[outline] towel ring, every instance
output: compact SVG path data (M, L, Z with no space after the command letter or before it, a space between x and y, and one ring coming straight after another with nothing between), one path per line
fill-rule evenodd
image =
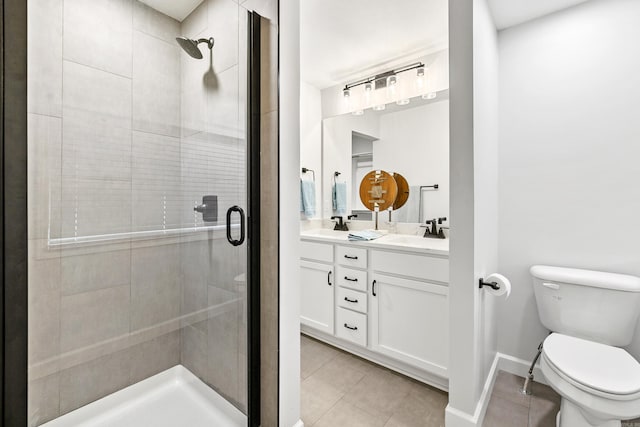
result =
M311 172L313 177L313 181L315 182L315 174L314 170L313 170L303 167L302 169L302 173L305 174L308 172Z

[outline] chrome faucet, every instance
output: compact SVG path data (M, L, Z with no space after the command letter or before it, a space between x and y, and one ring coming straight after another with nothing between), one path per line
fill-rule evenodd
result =
M442 225L443 221L445 221L448 219L445 217L441 217L439 218L426 221L426 228L425 232L423 237L428 238L436 238L445 239L446 237L443 231L443 229L441 226L438 230L438 225ZM430 230L429 225L432 225Z

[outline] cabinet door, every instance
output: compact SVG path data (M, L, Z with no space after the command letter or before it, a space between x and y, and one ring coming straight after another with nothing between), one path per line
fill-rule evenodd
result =
M327 333L334 334L334 271L332 265L328 265L310 262L302 261L301 264L301 323Z
M447 378L448 352L448 288L444 286L392 277L374 273L371 291L371 345L373 350L421 368L440 376Z

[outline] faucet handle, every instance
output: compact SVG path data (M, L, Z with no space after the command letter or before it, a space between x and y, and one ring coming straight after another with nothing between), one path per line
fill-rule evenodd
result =
M347 216L347 219L350 220L354 218L357 218L358 216L357 214L354 214Z
M332 215L331 220L335 220L336 224L334 228L334 230L343 230L344 227L343 218L342 216L333 216Z
M447 221L447 218L445 217L441 217L437 219L438 223L438 224L442 224L444 222L442 221Z

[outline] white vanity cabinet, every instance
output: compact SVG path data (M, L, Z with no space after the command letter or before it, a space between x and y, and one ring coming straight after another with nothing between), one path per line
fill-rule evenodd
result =
M447 377L448 349L448 287L380 274L373 274L370 320L371 338L371 349L378 352L416 366L443 377Z
M301 296L301 324L309 326L323 332L330 334L334 334L334 308L335 270L333 264L333 245L311 242L301 242L301 260L300 264L301 270L300 292Z
M424 251L400 248L389 249L375 243L323 242L301 239L301 323L303 332L378 363L444 389L448 386L449 306L448 299L448 278L449 274L448 251L438 251L434 254Z

